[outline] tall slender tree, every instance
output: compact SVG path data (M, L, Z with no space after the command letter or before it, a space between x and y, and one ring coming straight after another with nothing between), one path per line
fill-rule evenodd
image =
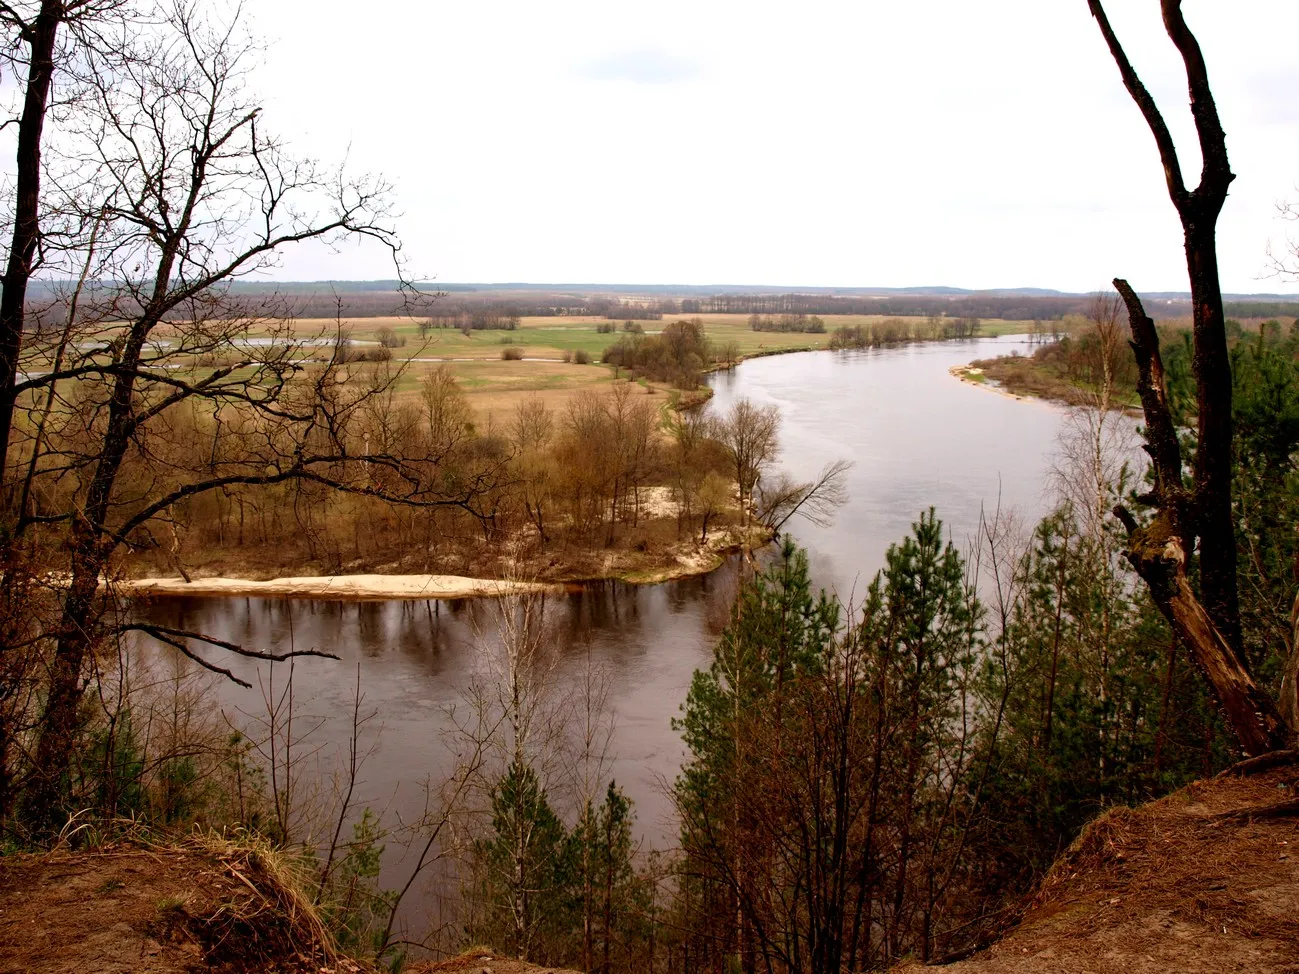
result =
M68 21L102 15L122 5L122 0L41 0L38 7L21 3L0 3L0 26L8 29L26 52L22 107L18 122L12 228L4 275L0 287L0 478L4 475L16 396L15 387L25 322L25 311L28 283L36 266L41 231L40 222L43 137L56 65L56 47L61 27ZM15 70L21 70L21 59L15 59Z

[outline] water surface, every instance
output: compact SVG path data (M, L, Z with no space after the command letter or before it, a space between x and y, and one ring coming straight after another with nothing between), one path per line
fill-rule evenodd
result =
M848 502L828 529L792 521L792 534L809 549L817 579L846 596L861 589L883 563L886 546L902 538L922 510L934 504L958 545L977 529L981 508L1014 507L1030 520L1042 514L1044 475L1050 466L1063 413L1055 406L1015 399L956 380L947 370L975 359L1029 348L1021 341L999 338L854 352L814 352L755 359L714 377L714 410L724 411L738 395L779 406L783 420L781 467L804 476L837 459L852 460ZM304 659L295 664L296 707L321 725L311 738L328 761L348 735L354 680L359 663L366 710L375 710L383 732L363 771L359 801L410 820L424 804L421 780L442 780L455 762L449 711L465 712L464 691L494 637L495 612L490 602L340 602L238 598L164 598L145 609L151 619L262 649L315 648L337 653L342 660ZM616 719L610 771L636 805L638 836L658 848L672 843L676 828L662 786L675 777L684 752L672 726L695 669L706 665L735 588L733 563L713 575L650 586L602 583L547 600L546 614L561 654L557 681L571 686L581 681L588 659L610 674L610 705ZM236 721L264 711L256 663L237 659L231 669L255 684L251 691L223 683L219 692L223 709ZM393 845L385 858L385 884L400 881L400 850Z

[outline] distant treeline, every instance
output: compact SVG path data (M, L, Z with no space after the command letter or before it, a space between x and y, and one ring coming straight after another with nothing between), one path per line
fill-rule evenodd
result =
M836 328L831 334L830 349L859 349L893 344L915 340L920 341L975 337L981 328L981 321L977 318L944 318L936 316L930 316L923 320L890 318L875 323Z
M813 293L732 293L676 298L617 297L605 294L534 290L432 291L426 286L406 292L380 282L337 282L330 284L288 282L274 285L243 284L230 290L229 298L250 315L314 318L344 317L356 318L404 315L437 319L437 326L460 327L468 319L470 328L495 327L474 322L525 317L598 316L611 320L659 320L668 315L739 314L761 317L851 315L1001 319L1019 321L1050 321L1076 314L1086 315L1091 296L1016 294L941 294L852 295ZM1226 315L1240 318L1293 317L1299 310L1299 300L1229 300L1225 305ZM37 317L60 319L69 285L46 282L30 291L29 308ZM1152 299L1150 309L1157 318L1187 317L1191 312L1189 301L1181 298ZM112 295L91 285L87 296L97 304L118 303L127 314L133 306L129 293Z
M1225 314L1232 318L1278 318L1287 317L1292 318L1299 314L1299 301L1293 302L1282 302L1243 301L1239 302L1225 302L1224 307Z
M685 299L680 302L682 314L734 313L768 315L798 314L815 315L860 315L909 317L937 315L958 318L989 318L1015 320L1057 319L1069 314L1085 312L1088 301L1085 297L1038 296L1027 295L983 296L908 295L888 296L842 296L791 293L776 295L748 294L725 294L699 299Z

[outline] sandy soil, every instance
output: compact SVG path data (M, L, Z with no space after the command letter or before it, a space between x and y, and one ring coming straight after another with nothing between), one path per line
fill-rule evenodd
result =
M576 972L554 968L543 968L503 957L488 948L473 948L457 957L446 961L415 963L404 968L405 974L578 974Z
M235 563L218 555L198 564L187 558L189 580L171 575L150 577L147 573L174 570L174 563L141 565L136 569L147 577L123 578L112 583L117 590L127 595L226 597L235 596L339 600L462 599L531 592L556 594L591 580L612 579L637 584L649 584L708 573L721 566L727 554L762 546L772 540L760 526L751 526L747 533L735 524L713 527L703 545L697 536L679 537L676 522L676 504L668 487L654 487L642 491L642 524L615 545L532 550L501 545L490 546L472 560L460 560L466 575L406 573L411 567L428 565L421 555L392 562L354 564L357 574L329 574L266 578L277 570L310 571L313 566L275 567L275 563L254 556Z
M230 974L376 974L380 970L337 953L300 896L284 885L257 852L215 839L190 838L175 846L120 842L94 851L0 856L0 974L191 974L200 970ZM413 963L403 969L412 974L576 974L504 959L488 948L475 948L450 961Z
M1292 765L1249 777L1225 776L1192 785L1161 800L1134 809L1118 808L1098 818L1054 865L1017 929L981 954L942 969L957 974L1138 974L1234 972L1293 974L1299 970L1299 801L1299 766ZM899 970L919 974L919 965Z
M189 582L179 577L126 580L116 583L120 591L142 594L208 596L237 596L355 600L428 599L454 599L528 592L555 592L563 590L559 585L501 580L471 578L451 575L403 575L362 574L310 577L290 577L261 581L226 577L196 578Z
M248 851L187 845L167 847L123 843L93 852L0 856L0 974L186 974L201 970L232 974L255 971L288 974L356 974L365 968L335 954L320 938L321 928L312 925L291 894L274 880Z
M997 383L980 378L985 374L983 369L967 365L949 367L949 374L970 385L1019 401L1024 401L1029 398L1009 391Z

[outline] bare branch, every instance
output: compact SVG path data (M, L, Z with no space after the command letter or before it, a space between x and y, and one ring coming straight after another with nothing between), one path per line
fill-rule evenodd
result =
M1154 137L1163 166L1170 195L1180 211L1183 202L1188 196L1174 143L1166 124L1153 98L1140 80L1110 24L1109 20L1100 0L1088 0L1089 8L1099 27L1130 95L1141 111Z

